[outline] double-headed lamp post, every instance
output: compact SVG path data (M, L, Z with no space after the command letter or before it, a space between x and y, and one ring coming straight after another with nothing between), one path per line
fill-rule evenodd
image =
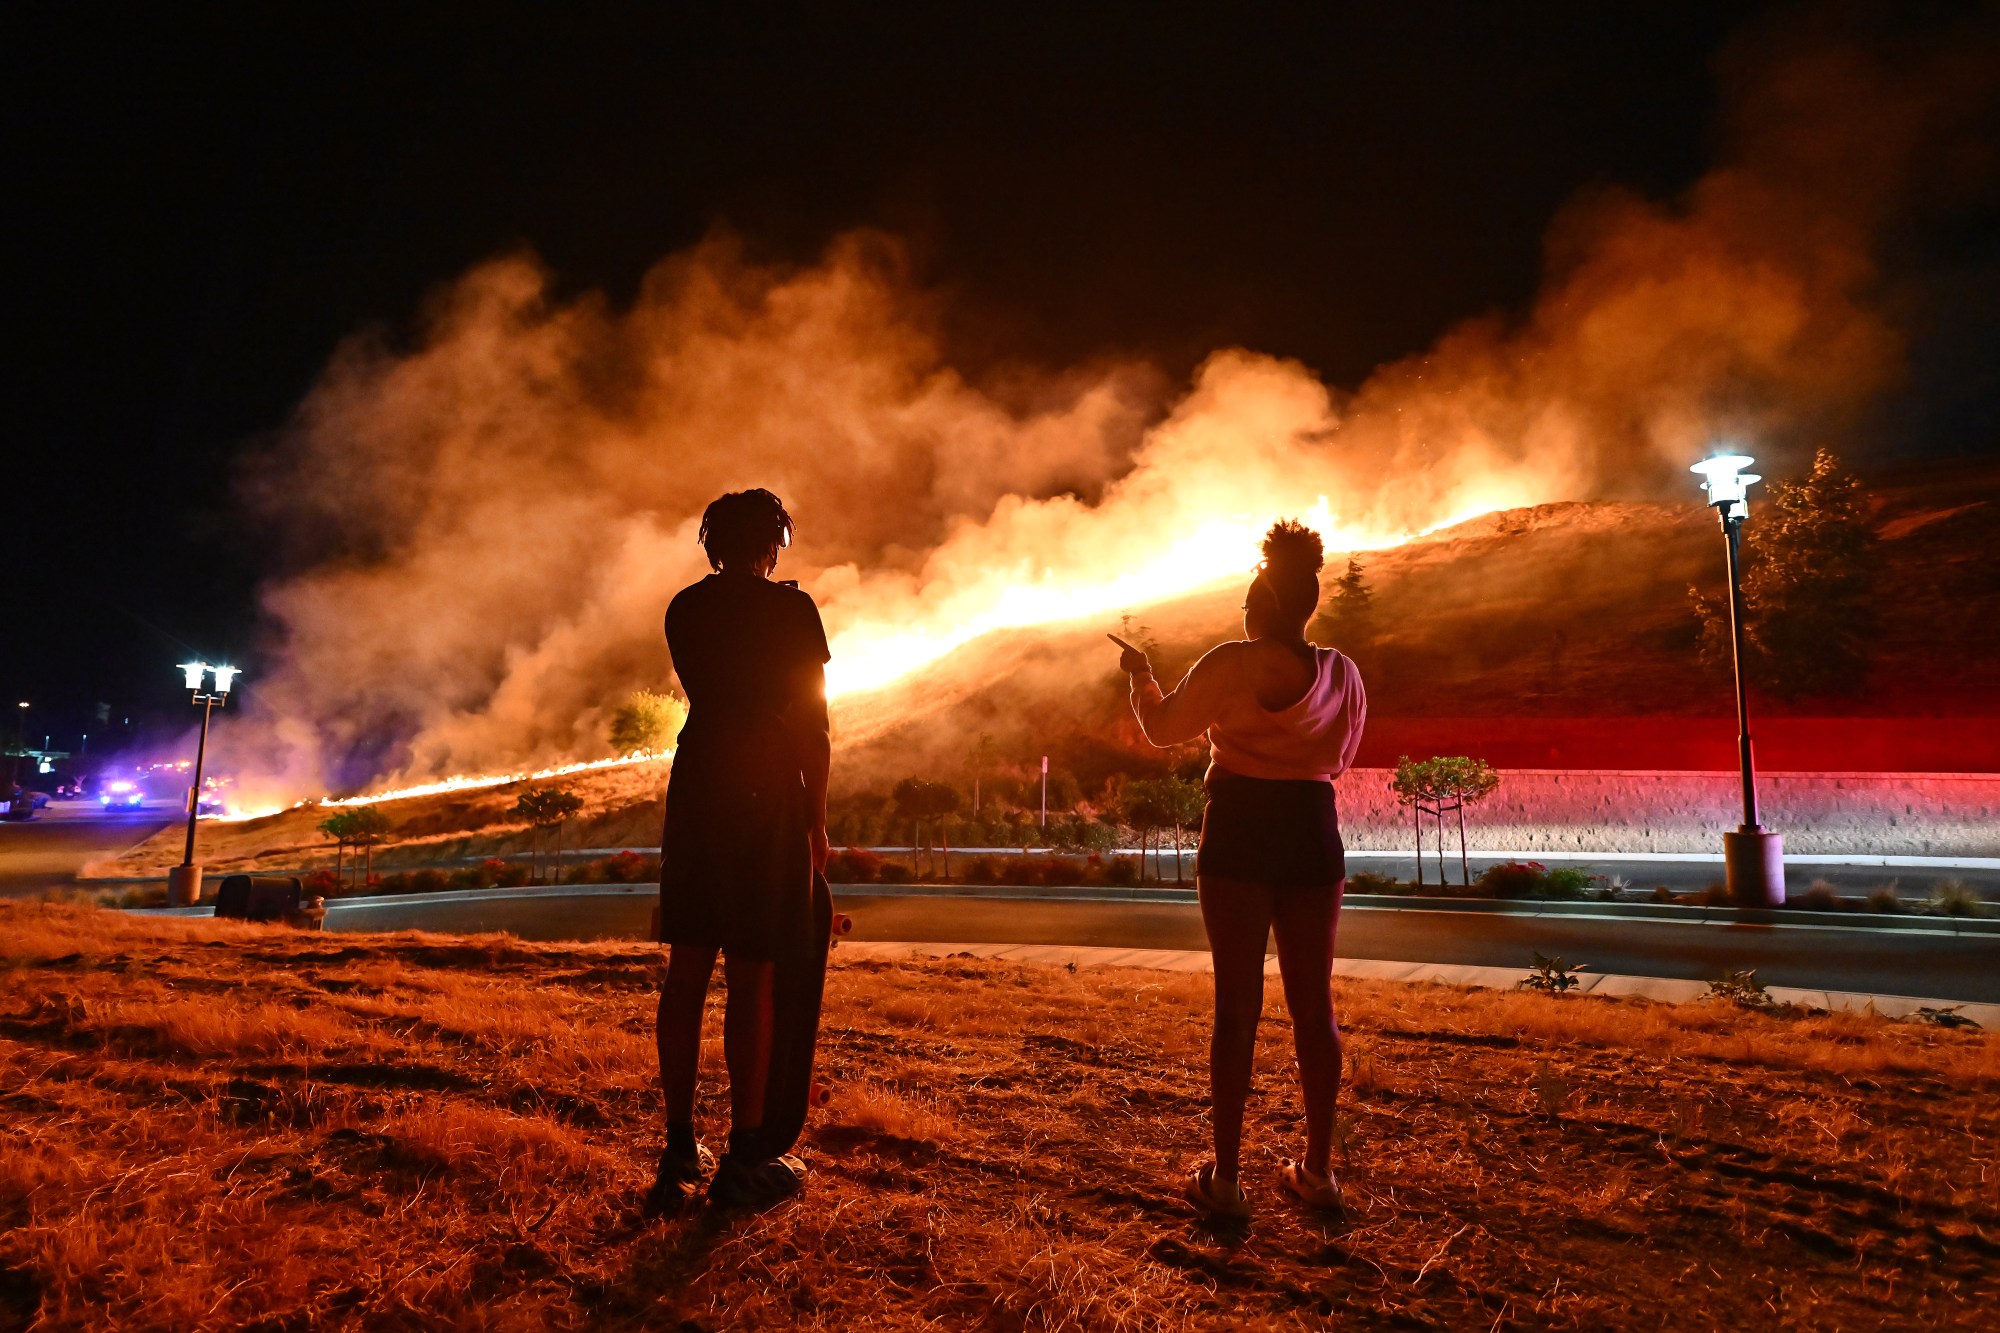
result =
M1761 827L1755 788L1752 738L1749 726L1744 661L1745 608L1740 579L1740 533L1748 511L1747 489L1762 478L1745 470L1755 462L1747 455L1725 454L1703 460L1690 469L1704 478L1702 485L1718 515L1725 539L1730 590L1730 625L1736 697L1744 820L1737 831L1723 834L1727 889L1738 907L1763 908L1783 905L1785 894L1782 836Z
M201 869L194 861L197 820L210 716L214 706L225 706L238 669L230 666L211 666L203 661L179 664L194 703L203 707L202 722L192 782L187 794L187 827L183 864L169 869L168 900L170 906L193 905L201 898ZM214 682L213 689L204 690L204 679L212 675Z

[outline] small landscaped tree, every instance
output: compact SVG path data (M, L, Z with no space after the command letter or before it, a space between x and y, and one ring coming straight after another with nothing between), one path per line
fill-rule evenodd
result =
M1463 756L1437 757L1416 762L1404 755L1399 759L1392 785L1399 803L1412 807L1416 830L1417 880L1420 887L1424 884L1422 816L1429 813L1437 822L1440 888L1444 883L1444 844L1443 823L1445 814L1456 814L1460 838L1462 884L1470 886L1464 808L1489 797L1499 784L1499 775L1484 761Z
M378 808L372 805L364 805L351 809L347 837L348 842L358 848L362 859L361 883L365 886L372 881L372 847L387 839L391 826L387 816Z
M1142 877L1147 840L1151 840L1157 877L1160 832L1170 829L1176 854L1176 884L1185 882L1182 857L1185 830L1200 825L1205 794L1201 784L1182 778L1170 776L1127 783L1120 795L1120 812L1124 822L1141 834L1141 859Z
M1166 820L1166 813L1149 780L1129 781L1118 791L1115 808L1117 818L1137 836L1139 847L1139 881L1143 884L1145 880L1147 852Z
M1163 801L1173 833L1176 856L1176 884L1184 884L1183 851L1189 831L1199 831L1203 817L1206 797L1203 783L1186 778L1170 777L1163 780Z
M349 830L351 826L352 809L341 809L321 820L316 829L336 843L336 881L345 884L344 863L344 854L349 841Z
M614 713L609 732L610 741L617 755L664 753L674 745L688 712L686 701L674 695L638 690L630 694Z
M583 800L567 790L551 787L522 792L510 812L513 817L523 819L533 827L534 835L531 845L531 877L539 883L539 858L540 836L543 829L555 829L555 870L552 880L560 877L562 846L562 830L565 823L583 808Z
M384 840L390 830L390 824L386 816L373 805L361 805L340 810L324 819L317 826L318 830L336 841L336 880L347 883L343 870L344 852L349 845L357 849L356 869L360 871L360 882L364 887L372 876L372 847Z
M945 822L957 813L962 803L959 792L948 784L920 778L907 778L897 783L891 792L898 816L915 826L914 845L927 866L931 846L930 833L933 828L943 837L942 874L949 877L949 856L948 835L944 831Z

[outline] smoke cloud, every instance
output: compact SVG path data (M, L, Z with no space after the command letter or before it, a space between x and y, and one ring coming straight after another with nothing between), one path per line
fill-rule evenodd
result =
M1840 434L1901 371L1874 254L1992 88L1987 70L1943 47L1870 53L1811 34L1745 41L1723 66L1733 97L1721 163L1681 198L1660 202L1609 189L1576 200L1550 227L1544 288L1526 315L1477 317L1344 393L1293 361L1242 348L1218 349L1180 386L1136 361L1053 371L1001 402L951 366L938 334L936 298L913 282L893 237L851 233L806 268L756 263L727 235L660 262L625 309L595 295L563 300L530 254L482 264L436 297L408 349L363 336L342 347L281 441L247 468L245 494L288 542L289 569L265 589L274 660L234 741L246 800L602 756L607 714L628 690L668 679L659 619L671 594L706 570L694 537L700 511L720 491L764 484L784 496L800 526L784 569L819 599L835 644L835 688L863 689L984 629L1124 609L1247 568L1260 530L1277 514L1311 514L1335 547L1374 545L1496 507L1688 489L1685 465L1719 439L1743 439L1775 462ZM1969 179L1987 165L1964 156L1949 167Z

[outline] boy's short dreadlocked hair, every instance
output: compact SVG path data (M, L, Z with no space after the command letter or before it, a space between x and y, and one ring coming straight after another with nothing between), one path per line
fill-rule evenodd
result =
M1275 522L1264 538L1262 567L1265 579L1277 597L1280 608L1295 618L1307 618L1317 608L1320 592L1318 574L1324 563L1324 548L1321 536L1296 520L1286 519Z
M751 563L767 553L790 545L794 522L777 496L768 490L759 488L724 494L708 506L703 515L699 535L713 570L721 570L725 564L740 565Z

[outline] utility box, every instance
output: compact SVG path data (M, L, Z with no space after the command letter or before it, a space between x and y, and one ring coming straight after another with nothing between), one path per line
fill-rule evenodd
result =
M238 874L223 878L216 900L215 917L264 922L287 921L301 914L304 904L303 884L298 877L254 876Z

